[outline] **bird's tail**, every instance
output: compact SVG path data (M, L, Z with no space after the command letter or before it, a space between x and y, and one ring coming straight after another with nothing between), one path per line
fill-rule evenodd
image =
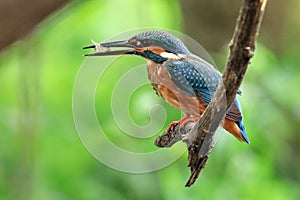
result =
M250 144L250 141L247 136L246 131L244 126L243 121L237 121L236 123L239 129L242 136L246 143ZM238 100L237 99L236 97L234 101L234 102L240 111L243 116L242 112L242 109L240 104Z
M240 122L236 122L237 125L239 129L242 136L246 143L250 144L250 141L247 136L246 131L244 126L243 121L238 121Z

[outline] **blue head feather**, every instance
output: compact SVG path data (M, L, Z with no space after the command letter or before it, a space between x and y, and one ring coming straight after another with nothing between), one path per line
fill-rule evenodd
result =
M157 54L156 54L149 50L146 50L142 52L137 52L136 54L148 59L149 59L155 62L156 63L162 63L168 59L166 58L165 58Z
M155 30L153 31L149 31L140 33L136 35L129 40L136 40L140 42L140 47L157 46L161 47L167 51L170 52L178 54L189 54L190 52L181 40L166 32Z

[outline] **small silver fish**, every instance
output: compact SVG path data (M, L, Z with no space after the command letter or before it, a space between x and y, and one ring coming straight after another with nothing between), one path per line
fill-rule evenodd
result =
M96 52L103 53L101 52L106 52L110 51L110 48L106 47L104 47L99 43L96 42L92 40L90 41L95 45L94 50Z

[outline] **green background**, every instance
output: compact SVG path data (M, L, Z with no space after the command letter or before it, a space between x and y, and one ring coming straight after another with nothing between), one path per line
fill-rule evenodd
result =
M135 174L120 172L110 168L97 161L85 148L81 142L74 124L72 112L72 97L73 87L77 72L84 60L82 47L90 44L90 40L103 41L121 32L146 27L169 29L185 32L181 7L178 1L146 1L127 1L76 1L48 18L27 38L15 44L0 55L0 131L0 199L141 199L267 199L278 200L299 198L300 194L300 141L299 126L300 120L299 93L300 89L299 56L299 37L290 15L286 15L287 26L278 27L284 35L281 47L276 49L267 46L272 40L264 31L264 22L255 53L242 85L243 95L239 98L244 110L245 124L251 144L241 143L225 132L220 136L207 164L196 183L190 188L183 187L189 175L186 153L168 167L151 173ZM138 152L145 152L157 149L153 145L154 137L142 141L115 135L122 135L110 114L104 115L97 113L98 119L107 130L116 130L107 134L113 142L126 149L128 145ZM123 60L125 68L111 72L111 78L107 78L105 84L110 86L98 92L107 97L111 94L111 86L122 73L137 63L144 63L140 58L130 57ZM143 88L138 95L151 91L154 98L164 106L168 116L160 132L167 127L168 123L179 118L180 113L159 99L149 85ZM149 121L148 111L143 112L134 106L129 110L136 123L143 125ZM227 48L221 48L217 51L209 52L221 69L224 65L228 54ZM104 109L103 113L110 112L110 102L96 97L96 109Z

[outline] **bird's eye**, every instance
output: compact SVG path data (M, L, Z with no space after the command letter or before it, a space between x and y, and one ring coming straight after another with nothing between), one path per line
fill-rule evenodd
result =
M143 44L140 44L144 47L150 46L151 42L148 40L142 40L141 43Z

